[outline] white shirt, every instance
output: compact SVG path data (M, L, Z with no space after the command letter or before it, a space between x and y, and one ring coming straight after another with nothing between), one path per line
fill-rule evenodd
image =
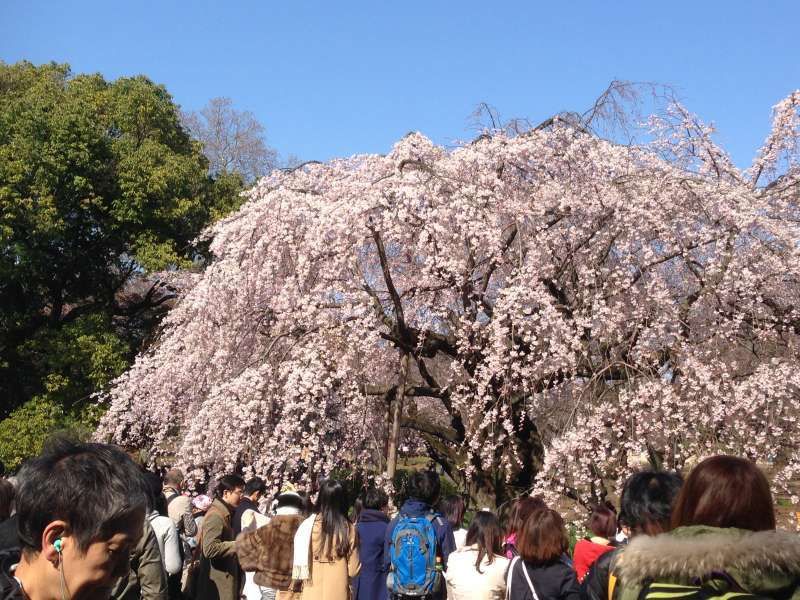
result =
M494 555L491 564L485 556L480 565L481 573L477 571L475 566L478 552L477 544L461 548L450 554L448 558L447 569L444 574L447 588L447 600L501 600L505 598L506 582L506 573L510 562L506 557Z
M171 518L162 516L154 511L147 516L155 533L158 542L162 560L162 564L167 573L172 575L181 572L182 568L182 562L180 552L178 533L174 523Z

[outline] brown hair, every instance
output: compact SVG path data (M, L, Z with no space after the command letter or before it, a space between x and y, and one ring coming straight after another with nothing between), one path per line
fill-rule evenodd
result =
M602 537L607 539L611 539L615 536L617 529L617 518L615 512L611 510L608 506L602 505L595 505L587 524L589 530L596 536Z
M516 546L522 558L528 563L545 563L556 559L566 552L569 546L568 539L563 519L557 512L551 509L542 508L535 511L528 517L518 535Z
M694 468L680 491L672 515L671 524L673 528L682 526L701 525L725 528L732 527L754 531L773 530L776 526L773 501L766 477L754 463L744 458L721 455L708 458Z
M476 543L478 547L477 559L475 565L476 570L481 574L480 565L484 557L488 558L488 563L492 563L495 555L502 555L502 543L503 533L498 518L492 513L488 511L480 511L476 513L467 533L465 542L468 547Z
M546 508L546 505L541 497L524 496L514 501L510 514L507 531L507 535L520 532L524 524L530 515L537 510Z

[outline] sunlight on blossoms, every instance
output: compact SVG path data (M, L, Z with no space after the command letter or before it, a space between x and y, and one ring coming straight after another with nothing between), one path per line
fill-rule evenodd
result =
M401 449L422 451L472 494L498 502L532 489L554 502L564 496L586 502L613 492L629 473L647 464L682 470L700 457L722 452L744 455L770 466L776 488L786 491L800 470L798 417L800 413L800 173L798 151L800 91L774 107L774 127L750 169L739 171L697 117L676 104L647 122L653 143L623 146L561 118L521 133L493 131L455 149L444 149L416 132L402 138L386 156L364 155L272 173L250 190L245 206L207 231L214 260L165 319L159 342L137 359L104 400L110 405L97 436L128 445L152 448L152 457L209 476L244 466L273 481L309 479L338 468L383 472L393 404L400 401Z

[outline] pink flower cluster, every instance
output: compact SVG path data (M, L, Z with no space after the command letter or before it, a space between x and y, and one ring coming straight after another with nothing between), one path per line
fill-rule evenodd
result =
M653 144L620 146L561 122L519 135L496 132L450 151L415 133L404 137L387 156L363 155L276 173L258 182L242 209L209 230L214 260L165 319L161 340L118 380L106 399L111 404L97 437L153 448L152 457L213 474L244 466L271 479L322 474L338 467L377 468L384 458L388 409L386 396L372 391L398 385L398 351L411 355L403 425L465 473L495 470L511 481L530 460L524 436L539 435L545 448L535 486L548 495L567 493L587 499L650 459L678 469L709 453L732 452L776 465L778 486L786 486L800 467L797 419L800 414L800 236L798 148L798 91L776 107L774 128L751 170L739 171L712 139L710 129L678 105L652 122Z

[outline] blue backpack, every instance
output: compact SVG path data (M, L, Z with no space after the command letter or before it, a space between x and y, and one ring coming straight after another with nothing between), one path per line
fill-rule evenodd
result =
M386 581L391 593L407 596L424 596L437 592L442 588L441 573L437 571L436 556L437 545L436 532L433 523L438 517L431 512L423 516L415 517L400 514L396 521L391 538L390 549L391 571Z

